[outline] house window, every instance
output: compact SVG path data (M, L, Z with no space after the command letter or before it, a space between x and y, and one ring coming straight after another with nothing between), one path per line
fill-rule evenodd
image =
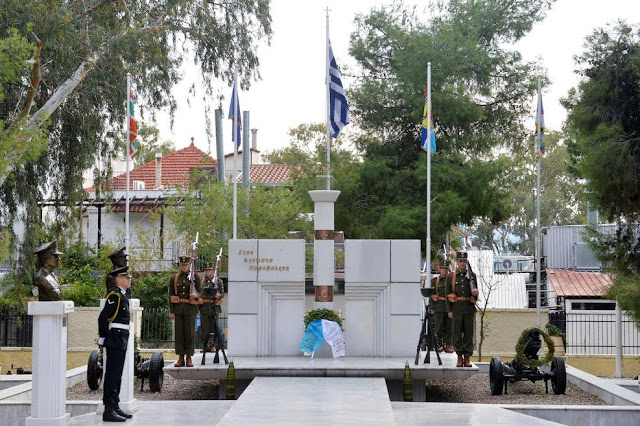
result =
M589 301L584 300L580 301L571 301L571 311L581 311L587 313L584 311L614 311L616 306L615 302L607 301Z

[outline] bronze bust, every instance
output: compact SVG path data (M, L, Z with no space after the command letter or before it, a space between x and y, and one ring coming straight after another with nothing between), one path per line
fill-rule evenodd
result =
M112 263L112 268L109 274L107 274L105 282L106 290L106 294L108 294L112 291L114 291L116 286L115 281L115 273L113 276L112 273L116 270L127 266L127 258L128 254L126 251L126 247L123 247L111 253L108 257Z
M62 253L57 250L57 241L55 240L50 242L43 244L36 249L34 254L38 256L38 270L35 277L35 282L37 286L37 295L39 301L58 301L62 300L60 285L57 277L53 271L58 266L59 258Z

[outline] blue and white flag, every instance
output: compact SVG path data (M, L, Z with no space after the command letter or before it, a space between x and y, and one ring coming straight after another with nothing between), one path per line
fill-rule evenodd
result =
M242 125L240 111L239 96L237 103L237 109L234 114L234 106L236 99L237 94L236 89L236 84L234 83L230 105L228 118L232 120L236 117L235 125L237 126L234 133L233 124L232 122L232 141L235 141L239 149L241 142Z
M329 41L329 84L330 120L332 136L337 139L340 130L349 123L349 109L346 97L344 91L339 70L332 50L331 44Z
M320 346L325 339L332 349L333 357L337 358L341 356L345 356L345 346L341 328L336 322L322 319L313 321L308 325L301 343L299 349L306 353L313 354Z

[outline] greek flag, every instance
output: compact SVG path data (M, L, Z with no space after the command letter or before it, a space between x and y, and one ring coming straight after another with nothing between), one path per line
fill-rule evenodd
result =
M341 77L332 49L330 41L329 44L329 73L330 115L330 120L332 135L336 139L340 131L343 127L349 123L349 108L342 84Z

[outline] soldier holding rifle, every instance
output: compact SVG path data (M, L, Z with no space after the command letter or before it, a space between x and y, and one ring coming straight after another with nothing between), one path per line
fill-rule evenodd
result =
M453 321L453 340L454 348L458 356L457 367L472 367L470 360L473 350L474 319L476 310L475 304L478 293L475 275L468 264L468 253L464 252L457 252L457 270L446 278L446 285L447 299L445 302L448 315Z
M438 348L438 352L443 350L447 353L453 353L452 340L453 320L448 317L446 305L445 301L447 293L446 284L446 279L449 274L449 264L447 260L444 260L440 263L435 262L435 266L439 269L440 275L432 279L432 288L435 290L431 296L431 308L435 315L435 331Z
M199 280L190 279L192 274L195 275L195 271L194 258L187 256L180 256L179 261L180 272L171 276L169 284L170 308L170 318L175 321L175 351L179 358L178 362L173 365L176 367L193 367L192 357L195 350L194 340L195 328L195 318L197 314L199 301L197 295L200 287Z
M202 352L206 351L209 335L213 331L209 328L214 314L214 309L219 316L221 312L222 299L224 296L224 289L222 279L216 279L214 271L220 268L221 259L217 260L215 268L213 262L207 262L205 265L205 274L201 281L202 295L202 305L200 306L201 324L201 338L203 345ZM223 349L223 342L217 342L218 348ZM217 347L210 347L208 352L215 352Z

